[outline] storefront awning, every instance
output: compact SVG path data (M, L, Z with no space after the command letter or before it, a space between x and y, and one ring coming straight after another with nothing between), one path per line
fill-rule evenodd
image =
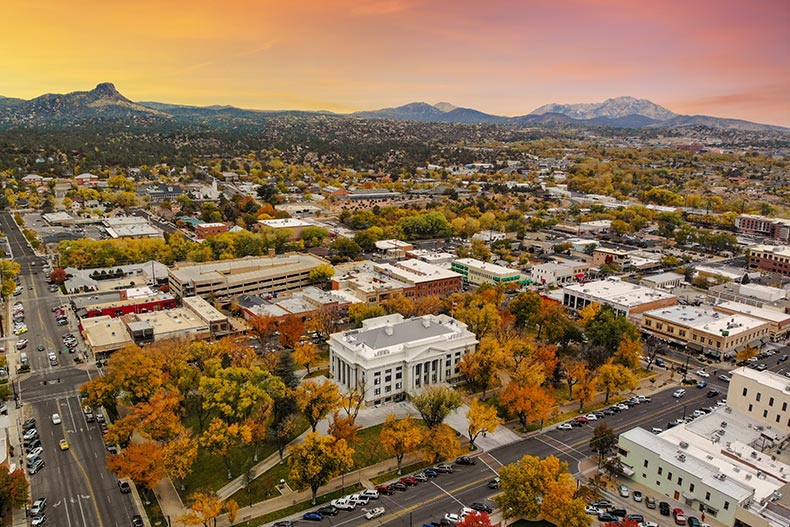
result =
M696 351L702 351L702 346L699 344L691 342L690 341L687 345L687 348Z

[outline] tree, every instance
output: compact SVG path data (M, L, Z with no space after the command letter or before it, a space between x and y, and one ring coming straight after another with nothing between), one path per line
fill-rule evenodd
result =
M598 455L598 466L600 469L602 461L610 455L615 449L618 443L618 438L614 431L604 423L603 423L595 427L593 434L589 444L592 451Z
M447 425L442 423L435 427L429 429L425 432L421 446L424 460L431 463L435 463L441 460L455 457L458 453L460 449L460 445L458 437L455 431Z
M493 337L485 337L481 341L476 350L464 354L459 364L460 370L469 383L482 388L484 398L488 389L493 386L498 377L499 371L504 364L505 358L503 347Z
M56 267L50 274L49 279L53 282L58 283L56 284L61 285L67 280L68 276L65 270L61 267Z
M283 463L284 459L284 452L285 448L297 429L297 418L295 414L291 414L276 422L275 422L269 430L269 434L276 444L278 448L280 463Z
M18 468L12 472L5 470L0 470L0 511L21 507L29 501L29 496L28 483L23 469Z
M321 245L325 239L329 236L328 230L324 228L315 226L310 226L303 229L299 237L304 241L306 247L315 247Z
M573 400L573 386L580 382L590 374L589 369L585 362L574 359L571 359L565 363L563 369L566 383L568 387L568 399Z
M299 342L304 333L305 328L301 316L293 315L289 315L278 325L280 343L286 348L294 348Z
M288 458L290 479L297 488L310 487L312 494L312 504L315 505L318 488L325 484L338 475L350 469L353 465L353 457L354 450L350 448L345 440L336 438L332 436L322 436L315 432L307 435L302 443L293 447Z
M468 434L470 441L470 446L474 449L476 440L480 433L494 432L501 422L499 418L495 407L486 404L475 398L470 405L466 415L468 423Z
M346 259L355 260L362 251L361 247L353 240L343 237L338 237L329 247L340 257Z
M3 297L7 297L13 294L17 286L15 279L21 271L21 267L19 263L10 260L2 259L0 262L0 282L1 286L0 288Z
M585 332L591 346L601 346L608 350L616 350L623 339L628 338L637 341L640 337L639 330L625 317L618 316L610 307L606 306L588 323Z
M468 514L457 523L456 522L456 527L492 527L489 515L485 512L474 511Z
M216 410L226 423L240 423L248 419L253 415L260 416L269 414L272 410L274 398L281 397L285 391L285 387L279 378L272 375L266 370L257 366L247 367L239 367L231 366L217 371L214 376L206 376L201 379L199 385L204 398L204 404L208 410ZM261 409L265 410L262 414Z
M318 355L317 348L314 344L307 342L309 343L299 343L294 348L293 357L295 362L306 367L308 374L310 373L310 365L316 362Z
M413 315L415 306L413 301L400 293L398 293L391 296L387 299L381 302L382 306L388 314L398 313L407 318L411 317Z
M221 499L212 493L202 492L197 492L191 496L190 512L178 518L179 521L188 526L200 526L207 527L216 526L217 520L223 510L234 516L238 510L238 505L235 501L231 499L223 503Z
M758 356L759 352L755 347L751 346L746 346L743 350L737 353L735 357L738 362L745 362L752 358Z
M348 310L349 317L356 327L361 327L363 321L369 318L373 318L386 315L386 310L381 306L377 304L357 303L351 305Z
M221 456L226 466L228 479L232 479L232 468L231 461L228 455L231 447L241 442L249 443L251 438L250 433L248 429L236 423L229 425L219 418L215 417L201 436L199 441L201 446L205 448L211 453L215 455Z
M540 420L542 421L549 417L551 411L556 402L552 394L540 384L521 384L512 380L502 392L500 396L502 404L513 414L517 416L523 428L526 429L529 422Z
M594 400L598 380L592 375L592 372L588 372L586 376L581 379L577 392L577 396L580 404L579 411L581 412L586 404Z
M164 476L163 450L156 442L150 441L139 443L131 443L118 454L107 456L107 464L110 471L123 478L129 478L148 491L152 490L155 486Z
M346 440L348 444L352 444L356 442L358 432L361 427L355 424L355 418L349 415L341 415L339 410L334 410L329 426L328 433L336 438Z
M195 438L185 430L173 439L164 443L162 448L163 458L163 463L165 470L170 477L182 482L182 491L183 489L183 480L191 473L193 465L197 458L198 454L198 444Z
M630 369L618 364L606 363L598 369L597 381L601 389L605 391L605 403L608 404L611 393L615 393L620 391L633 389L636 385L636 379Z
M452 388L445 386L430 386L418 394L412 397L412 402L419 412L429 429L437 428L451 412L459 408L461 404L461 396Z
M602 308L601 304L597 302L593 302L578 310L578 315L580 319L580 324L586 328L590 321L594 320Z
M367 383L365 377L357 378L355 386L347 391L347 393L342 396L341 406L348 416L352 418L352 422L355 421L360 409L364 403Z
M322 340L327 340L331 334L336 331L341 316L338 308L333 306L327 306L323 305L317 310L312 312L306 324L306 329L316 333Z
M624 366L629 369L634 370L639 367L639 361L643 351L643 346L640 339L633 339L629 337L625 337L620 343L615 354L613 362Z
M394 414L389 414L381 430L380 437L381 444L388 453L395 456L398 464L398 474L401 475L401 468L404 455L415 450L422 444L423 438L423 430L408 416L402 419L398 420Z
M519 517L532 518L541 517L557 525L572 527L588 527L591 523L591 518L583 512L585 504L581 499L573 497L577 486L575 479L568 471L568 463L559 461L554 455L541 460L534 456L526 455L514 464L506 465L500 469L500 487L502 491L497 500L505 518Z
M310 271L308 277L311 283L319 285L325 284L334 276L335 272L334 268L329 264L321 264L316 267Z
M341 401L341 396L337 386L334 382L327 380L319 384L316 380L308 379L302 382L294 391L297 406L307 419L314 433L318 422L329 414L333 410L338 407Z

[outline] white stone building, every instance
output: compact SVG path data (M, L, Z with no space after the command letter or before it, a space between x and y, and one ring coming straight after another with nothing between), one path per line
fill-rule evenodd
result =
M359 386L365 386L365 404L377 404L403 400L408 393L413 393L427 386L447 383L460 376L458 364L465 353L474 351L478 342L476 336L468 330L466 325L446 315L430 315L405 319L399 313L365 320L362 328L333 334L329 337L330 367L331 376L342 390L349 390Z

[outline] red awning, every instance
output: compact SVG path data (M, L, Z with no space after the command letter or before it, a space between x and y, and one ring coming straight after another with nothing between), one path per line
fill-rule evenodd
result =
M586 276L585 275L584 273L580 273L575 275L576 279L582 279Z

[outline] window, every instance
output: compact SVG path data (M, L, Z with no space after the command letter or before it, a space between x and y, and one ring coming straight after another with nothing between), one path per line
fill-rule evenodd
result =
M398 380L398 379L402 379L402 371L397 371L395 375L395 379Z
M725 501L723 506L724 510L728 510L729 508L729 502L727 501Z
M709 501L710 499L710 492L706 492L706 501Z
M380 395L381 391L380 388L376 388L374 391L374 395Z
M670 481L672 481L672 474L673 473L669 472L668 473L667 479Z
M385 388L385 393L388 393L392 391L392 389L391 385L386 385Z
M445 362L445 366L448 367L452 366L451 365L451 360L449 359L448 358Z
M395 385L395 389L398 390L402 389L402 383L398 382Z
M375 377L374 380L374 385L380 385L381 383L381 378L379 377Z
M769 399L769 406L772 407L774 403L774 399L775 398L771 397Z
M768 410L764 410L763 413L763 418L767 418L768 412Z
M392 378L392 376L391 375L387 375L385 378L385 382L387 383L391 382Z
M677 484L678 486L682 485L682 481L683 481L681 477L680 476L677 480Z
M663 467L659 467L658 470L658 475L662 475L663 471Z
M647 468L649 463L647 459L645 459L643 463L644 467Z
M753 408L753 405L750 403L748 407L748 411L751 412Z
M787 410L787 402L783 402L782 409L783 412Z
M746 396L748 391L747 388L743 388L742 395L742 396Z
M691 484L690 485L689 490L690 492L694 492L695 486L693 483Z
M759 402L760 402L761 398L761 394L759 391L756 396L756 401Z

